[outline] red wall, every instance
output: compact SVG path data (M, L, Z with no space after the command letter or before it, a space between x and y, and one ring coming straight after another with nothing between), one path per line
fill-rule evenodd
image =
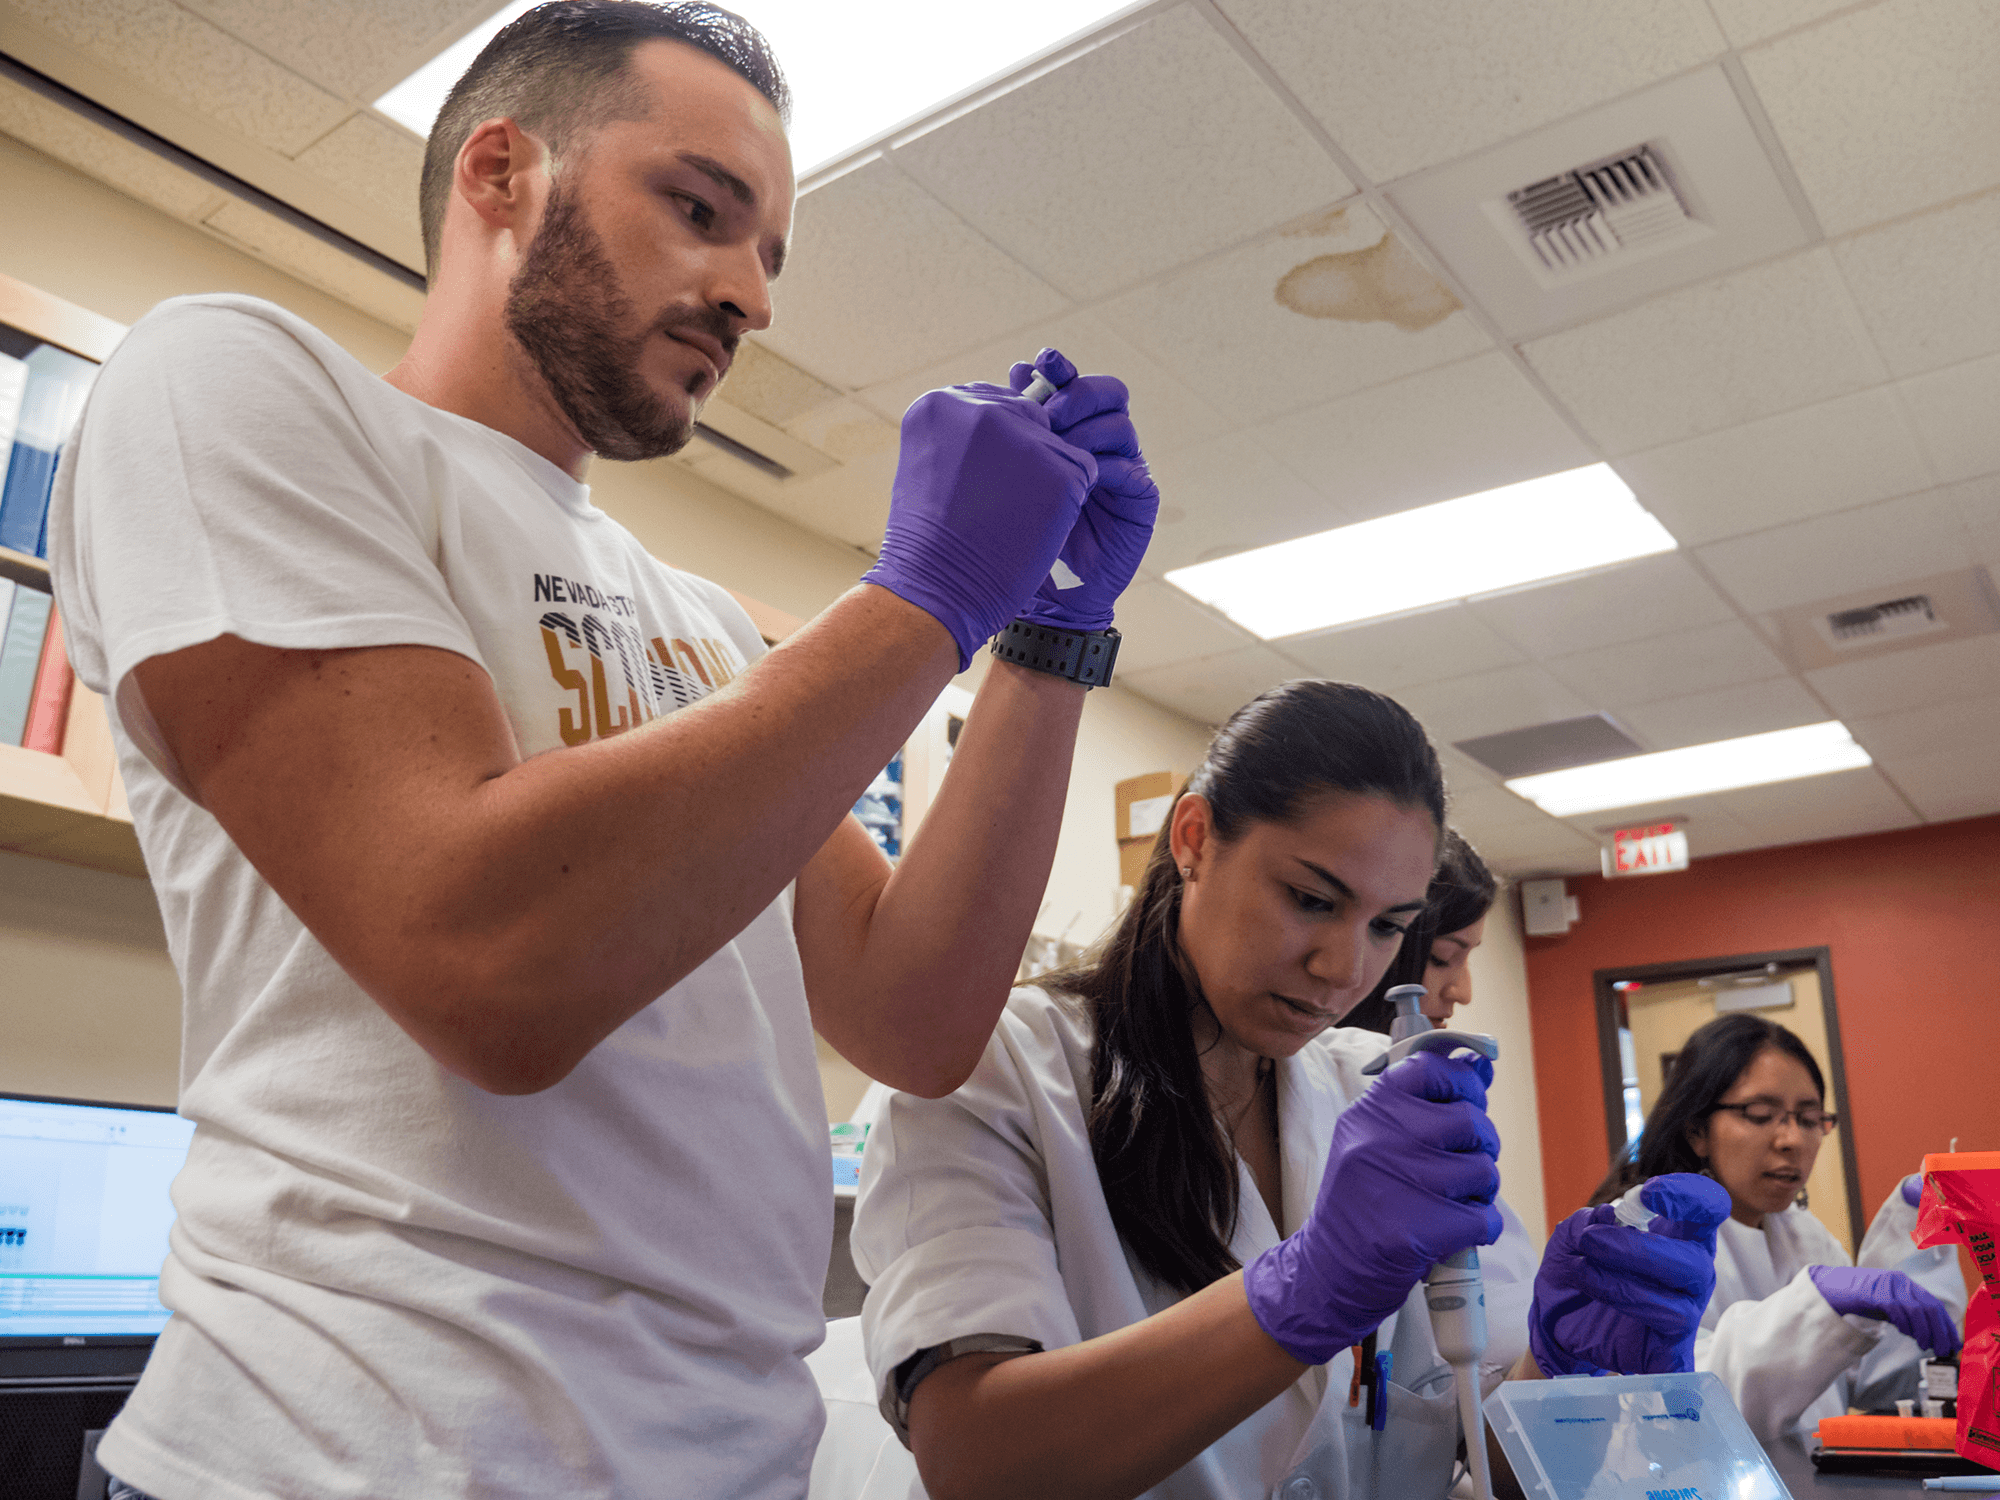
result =
M1607 881L1595 876L1569 880L1581 917L1564 938L1527 938L1526 959L1550 1226L1584 1203L1609 1166L1592 979L1596 969L1821 946L1828 946L1861 1182L1863 1225L1897 1181L1958 1135L1960 1150L2000 1150L2000 879L2000 817L1986 817L1895 832L1697 860L1685 873Z

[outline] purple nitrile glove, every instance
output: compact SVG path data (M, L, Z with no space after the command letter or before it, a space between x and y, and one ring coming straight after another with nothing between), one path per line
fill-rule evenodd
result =
M1123 382L1106 375L1078 375L1073 364L1054 349L1044 349L1032 364L1016 363L1009 374L1012 389L1023 390L1038 370L1058 390L1045 404L1053 430L1067 441L1095 456L1098 477L1062 550L1053 576L1045 577L1022 614L1027 620L1065 630L1102 631L1112 624L1116 600L1131 581L1151 539L1160 498L1141 450L1128 410L1128 392Z
M862 581L883 587L939 619L958 645L961 671L984 642L1018 615L1054 562L1098 474L1093 455L1056 435L1044 407L1001 386L973 384L926 392L903 417L900 455L882 547Z
M1536 1277L1529 1321L1530 1351L1545 1376L1692 1372L1694 1339L1713 1290L1716 1231L1732 1207L1726 1188L1705 1176L1683 1173L1650 1178L1641 1191L1640 1203L1658 1215L1644 1231L1619 1222L1610 1203L1579 1211L1563 1221L1552 1234Z
M1365 1336L1397 1309L1434 1264L1470 1247L1496 1242L1503 1227L1497 1208L1499 1139L1484 1109L1492 1065L1466 1048L1449 1057L1418 1051L1391 1067L1339 1117L1315 1206L1302 1228L1245 1267L1245 1288L1256 1321L1289 1354L1308 1365L1324 1363Z
M1814 1284L1834 1312L1887 1321L1937 1357L1945 1357L1959 1350L1962 1340L1949 1311L1941 1301L1901 1271L1815 1264L1807 1269Z
M1923 1182L1922 1173L1912 1173L1904 1179L1900 1185L1900 1191L1903 1201L1910 1207L1914 1208L1919 1206L1922 1194Z

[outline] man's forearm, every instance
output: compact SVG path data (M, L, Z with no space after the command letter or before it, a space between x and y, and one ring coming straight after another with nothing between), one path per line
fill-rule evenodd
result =
M997 661L991 664L960 735L948 773L917 834L862 922L849 923L833 938L801 936L816 1024L828 1040L865 1071L910 1091L937 1096L957 1086L975 1065L1004 1003L1045 891L1061 825L1085 689L1053 676ZM802 889L801 903L824 898Z
M487 1088L516 1093L555 1083L597 1042L726 944L801 871L950 678L958 660L950 636L927 615L880 589L859 587L718 694L617 737L521 760L483 672L462 658L423 647L328 653L282 652L225 637L142 665L141 686L202 799L287 903L365 990L445 1065Z

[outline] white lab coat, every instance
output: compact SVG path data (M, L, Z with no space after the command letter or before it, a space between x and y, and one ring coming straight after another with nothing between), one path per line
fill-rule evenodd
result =
M1792 1430L1809 1434L1822 1417L1845 1415L1850 1405L1881 1406L1913 1391L1917 1345L1885 1321L1834 1312L1809 1276L1809 1266L1851 1264L1843 1246L1805 1208L1793 1207L1767 1217L1761 1230L1727 1219L1718 1234L1715 1289L1696 1341L1696 1369L1714 1371L1727 1386L1756 1436L1767 1443ZM1895 1191L1882 1206L1862 1244L1861 1266L1902 1270L1939 1298L1962 1323L1967 1298L1954 1253L1946 1246L1920 1251L1912 1241L1916 1212Z
M1135 1266L1114 1230L1092 1157L1084 1108L1090 1096L1091 1029L1081 1006L1029 986L1015 991L972 1078L944 1101L894 1094L869 1137L851 1243L858 1271L872 1285L861 1319L876 1394L896 1366L923 1348L979 1333L1015 1335L1054 1349L1131 1325L1180 1299ZM1418 1287L1410 1303L1381 1327L1378 1344L1394 1356L1387 1431L1369 1432L1362 1407L1348 1406L1352 1353L1314 1370L1150 1492L1148 1500L1247 1500L1248 1496L1441 1498L1450 1486L1458 1435L1451 1370L1438 1358ZM1342 1029L1326 1032L1277 1069L1284 1233L1295 1230L1315 1201L1335 1122L1370 1081L1359 1070L1389 1045L1378 1033ZM1482 1373L1489 1392L1523 1351L1536 1257L1519 1220L1506 1207L1502 1242L1482 1251L1491 1334ZM1241 1213L1231 1252L1246 1262L1281 1238L1246 1167L1240 1167Z

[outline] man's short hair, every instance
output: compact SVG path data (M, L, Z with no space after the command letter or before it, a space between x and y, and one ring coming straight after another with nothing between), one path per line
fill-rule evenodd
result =
M792 96L766 38L741 17L703 0L550 0L519 17L496 34L454 86L440 110L428 140L420 188L420 213L428 270L437 273L443 222L459 150L480 123L505 115L559 156L607 122L647 117L649 101L625 68L632 49L641 42L658 38L685 43L715 56L756 86L788 124Z

